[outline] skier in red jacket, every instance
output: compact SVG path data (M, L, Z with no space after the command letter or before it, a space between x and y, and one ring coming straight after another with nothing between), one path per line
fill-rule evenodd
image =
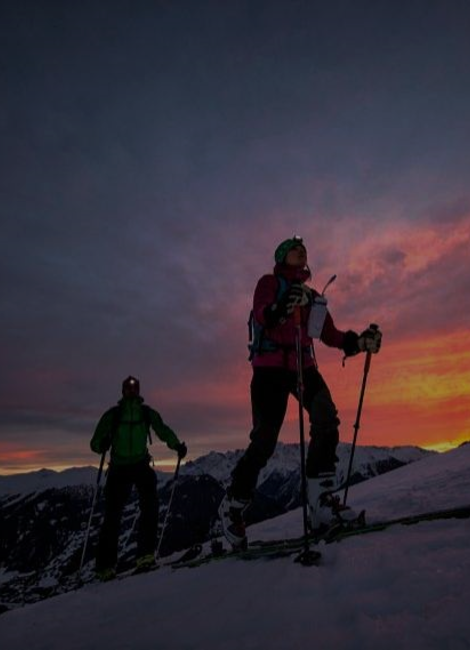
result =
M218 510L225 536L233 546L243 546L246 542L243 512L249 504L260 472L274 452L286 412L289 395L296 395L297 383L296 324L293 311L300 310L300 325L304 392L303 403L310 419L310 441L307 454L306 467L311 529L319 529L332 519L332 510L322 503L321 496L336 487L336 450L339 440L338 426L340 422L336 408L327 385L318 370L313 351L312 329L313 311L316 317L320 314L319 339L328 346L343 350L346 356L368 351L374 353L379 351L382 336L379 330L367 329L361 334L338 330L325 306L318 308L315 303L324 303L319 293L304 284L312 277L307 262L307 251L301 237L293 237L282 242L276 249L274 273L262 276L255 289L253 304L253 321L256 334L252 349L253 375L251 385L253 428L250 435L251 442L232 473L232 481Z

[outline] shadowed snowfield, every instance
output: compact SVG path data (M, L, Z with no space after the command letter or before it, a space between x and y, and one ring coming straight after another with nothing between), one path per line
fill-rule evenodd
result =
M470 648L470 619L467 612L470 601L470 519L448 519L407 526L397 525L382 531L320 546L323 556L321 566L308 568L294 563L291 558L249 561L229 559L195 568L163 568L156 572L104 584L90 584L82 589L4 614L0 619L1 650L92 650L96 649L135 650L158 648L165 650L286 650L290 649L343 650L465 650ZM470 504L470 444L449 452L429 457L356 486L349 493L350 506L367 509L368 522ZM295 511L249 528L250 539L290 537L301 533L301 511Z

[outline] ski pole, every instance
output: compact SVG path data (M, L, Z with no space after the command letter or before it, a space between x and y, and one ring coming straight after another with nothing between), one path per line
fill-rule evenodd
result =
M92 520L97 500L101 478L107 450L104 450L101 456L99 469L95 486L93 496L87 528L85 536L83 548L78 573L78 581L80 581L86 552L87 549Z
M372 353L368 351L365 359L362 384L359 401L355 424L354 425L354 435L351 450L345 486L345 490L343 502L343 505L346 505L347 498L348 494L349 484L352 469L353 461L358 433L360 426L360 421L364 397L368 374L370 369ZM375 324L370 324L369 329L374 331L378 330L378 326Z
M161 546L169 515L178 478L179 471L181 462L181 458L179 456L174 474L172 489L171 489L169 501L162 528L155 555L155 560L157 561L159 557L160 551Z
M304 392L302 354L301 337L301 314L300 307L296 307L294 313L294 320L296 328L297 386L299 413L300 454L301 470L301 495L303 520L304 538L303 551L297 560L303 565L311 565L318 554L310 552L308 536L308 517L307 494L306 465L305 452L304 411L303 392Z

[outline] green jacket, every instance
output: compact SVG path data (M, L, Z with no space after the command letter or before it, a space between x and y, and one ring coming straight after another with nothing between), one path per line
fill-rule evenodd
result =
M123 465L135 463L145 459L149 456L147 444L150 438L150 426L157 435L170 449L175 450L179 444L179 440L173 430L164 423L159 413L143 403L143 399L139 396L129 398L122 398L117 405L105 412L99 421L90 443L91 450L100 454L111 446L111 462L117 465Z

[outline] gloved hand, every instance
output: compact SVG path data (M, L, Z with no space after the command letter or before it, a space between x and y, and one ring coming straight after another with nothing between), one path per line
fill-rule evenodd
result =
M310 289L307 287L299 283L294 283L282 296L277 304L275 303L267 307L264 313L267 326L270 327L275 325L280 322L292 313L297 306L303 306L308 304L310 297Z
M378 327L369 327L360 334L357 343L358 347L360 351L365 352L378 353L380 349L381 345L382 334Z
M294 310L296 306L304 306L308 304L310 291L305 285L298 283L291 284L291 286L281 298L278 304L283 307L287 314L291 314Z
M175 449L177 453L179 459L183 459L187 454L187 447L185 443L183 442L179 442Z

